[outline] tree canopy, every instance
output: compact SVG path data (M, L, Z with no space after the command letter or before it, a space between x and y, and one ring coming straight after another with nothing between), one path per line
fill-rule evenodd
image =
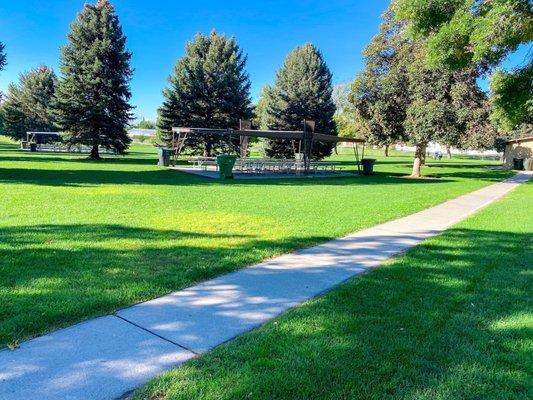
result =
M141 129L156 129L156 123L152 121L143 119L137 123L135 127Z
M417 153L413 165L413 176L419 176L426 145L433 140L448 146L463 147L479 146L485 148L492 142L495 134L488 117L488 98L475 82L480 72L472 67L456 71L445 68L429 68L426 62L426 40L409 38L404 35L405 23L396 19L392 8L383 14L383 22L378 33L367 47L364 53L366 63L365 70L355 79L349 99L354 105L357 112L368 126L367 138L372 143L385 146L402 140L417 145Z
M240 119L251 119L250 80L245 69L247 59L234 38L225 36L214 31L209 35L197 34L193 40L186 44L186 55L177 62L172 75L168 79L170 86L163 91L164 101L158 112L158 128L163 139L169 140L173 126L220 128L238 128ZM228 148L229 143L219 137L201 136L188 138L187 147L194 152L209 156L218 149Z
M27 131L55 131L51 110L51 105L53 98L57 81L55 73L49 67L42 66L22 74L19 79L19 83L9 85L5 100L1 107L0 111L2 115L3 125L3 134L19 140L25 138Z
M454 70L473 67L485 72L499 66L507 55L517 50L520 45L530 43L533 39L533 3L528 0L397 0L394 4L394 9L399 20L407 22L412 38L426 40L427 60L428 65L433 68L448 68ZM530 51L527 63L513 71L506 72L500 69L493 77L492 82L494 117L505 129L512 129L523 123L529 123L533 112L532 100L533 96L533 56Z
M277 74L275 83L269 92L268 105L267 109L269 128L283 130L303 130L303 119L315 121L315 130L321 133L333 135L337 134L334 120L335 108L332 98L332 77L320 51L313 44L305 44L290 52ZM294 157L295 148L293 143L289 140L269 140L267 154L272 157ZM313 158L319 159L331 155L333 144L317 142L313 147Z
M108 0L99 0L95 5L86 4L75 20L68 35L69 43L62 49L60 62L62 77L57 88L55 106L58 126L68 134L68 142L72 144L84 144L92 147L90 158L99 159L99 146L120 153L124 153L130 142L126 129L132 117L131 113L132 107L129 103L131 96L129 83L133 72L129 64L132 55L126 48L126 38L114 9Z
M381 146L386 146L405 140L404 123L410 101L408 87L408 66L412 58L412 53L417 45L400 35L404 25L396 21L391 10L387 10L383 15L383 20L378 33L364 50L365 70L358 75L352 85L351 92L348 98L355 108L355 114L366 124L366 138L370 143Z
M358 115L354 106L350 100L350 96L352 83L345 83L334 86L332 96L336 109L334 117L338 134L338 136L345 137L355 137L360 138L367 137L364 132L364 128L357 119Z
M268 129L270 124L268 110L268 104L270 96L271 89L269 85L266 85L261 88L259 99L253 110L253 117L252 121L254 126L258 127L260 129Z

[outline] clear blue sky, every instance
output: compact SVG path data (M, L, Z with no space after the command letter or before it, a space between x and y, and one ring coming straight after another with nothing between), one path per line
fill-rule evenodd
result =
M277 70L287 53L296 46L310 41L321 49L334 77L334 84L350 81L362 67L361 51L378 29L381 14L389 4L389 0L285 0L242 1L236 0L195 0L191 1L151 0L113 0L114 4L128 39L128 47L133 53L132 65L136 69L132 83L133 103L136 107L135 114L150 119L155 119L156 111L162 100L161 91L166 85L166 79L177 59L183 55L185 43L197 32L207 33L213 29L234 36L248 56L247 68L252 82L252 95L256 98L262 86L273 82ZM8 56L8 66L0 75L0 91L5 91L9 83L17 80L20 73L41 64L48 65L58 71L59 48L66 44L66 37L70 24L84 4L84 0L1 0L0 5L0 41L4 42Z

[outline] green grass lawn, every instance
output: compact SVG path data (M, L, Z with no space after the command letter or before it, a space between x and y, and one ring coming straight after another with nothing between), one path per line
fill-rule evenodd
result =
M437 163L430 160L424 172L441 179L414 181L400 178L410 172L411 157L378 158L376 176L331 179L246 181L223 182L196 177L157 166L154 147L135 145L127 157L110 157L100 162L91 162L78 155L31 153L19 151L16 145L2 141L0 147L0 345L27 338L157 296L294 249L311 245L414 212L508 177L508 172L488 170L484 161L457 159ZM347 167L354 168L350 155L337 156Z
M262 327L231 342L156 379L137 392L136 400L221 399L307 400L314 399L533 399L533 300L532 296L533 182L522 186L505 199L493 205L441 235L427 241L378 269L350 281L327 294L290 311Z

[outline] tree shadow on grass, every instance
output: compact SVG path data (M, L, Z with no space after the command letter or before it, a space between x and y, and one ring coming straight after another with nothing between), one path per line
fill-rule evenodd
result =
M65 186L69 187L84 186L95 186L105 184L132 185L202 186L238 185L251 186L255 185L266 186L353 185L370 185L377 184L382 185L403 183L406 181L397 179L407 174L404 172L384 172L378 171L372 176L334 177L315 177L307 179L297 178L230 180L223 181L201 177L179 171L166 169L158 169L137 171L97 169L93 170L87 169L81 170L71 169L34 169L12 168L0 168L0 183L21 184L30 184L48 186ZM435 170L431 170L428 175L436 175L440 179L430 180L410 180L409 184L436 185L458 179L473 179L491 182L498 181L510 175L508 171L481 170L450 172Z
M81 163L105 165L151 165L155 166L157 163L157 155L154 154L153 157L145 153L138 153L132 152L125 156L105 156L100 160L95 161L95 160L88 159L88 155L84 154L47 153L43 152L35 155L28 155L24 153L19 156L5 155L0 155L0 162L42 163Z
M263 240L252 235L229 234L216 234L171 230L159 230L118 225L87 225L54 225L7 227L0 229L0 347L13 340L27 338L60 327L67 326L89 317L110 313L121 307L158 296L259 261L267 257L328 240L330 237L289 237L281 241Z
M307 305L293 310L262 328L243 336L160 378L139 393L139 398L146 399L172 393L171 399L197 398L199 392L205 397L235 399L369 399L499 398L522 399L530 397L532 387L529 373L531 357L525 342L531 338L532 330L527 325L527 314L530 309L530 267L533 263L533 256L530 250L531 234L469 229L452 229L443 235L447 240L439 239L417 247L387 267L357 278Z

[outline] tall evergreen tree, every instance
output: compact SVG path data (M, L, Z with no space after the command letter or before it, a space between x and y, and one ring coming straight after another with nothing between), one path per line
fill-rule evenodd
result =
M69 41L68 45L62 49L61 60L62 77L57 89L55 106L58 125L69 134L68 143L89 145L92 149L90 155L92 159L99 159L99 145L120 154L125 152L130 142L126 129L132 117L131 112L132 108L129 103L131 96L129 84L133 72L129 65L132 54L126 49L126 38L114 9L108 0L98 0L96 5L86 4L71 27L68 37Z
M53 131L56 129L52 121L51 104L53 98L57 80L54 72L46 66L42 66L20 75L19 84L11 84L8 88L5 100L1 107L3 123L3 134L19 140L24 138L27 131Z
M6 65L7 63L7 58L5 52L5 46L1 41L0 44L0 71L2 71Z
M315 121L315 132L333 135L337 134L334 119L335 105L332 99L332 76L319 50L311 44L306 44L293 50L286 58L277 75L275 84L269 93L268 110L268 118L271 129L289 130L303 130L303 119ZM269 140L267 154L274 157L289 158L294 156L294 143L289 140ZM316 160L331 155L333 144L318 142L313 145L313 156Z
M168 78L170 86L163 91L164 101L158 112L158 129L161 137L168 142L171 136L171 129L178 126L218 128L238 128L240 119L247 119L251 118L250 81L245 69L246 65L246 57L233 37L229 38L214 31L209 35L197 34L193 40L186 44L186 55L176 63L173 74ZM214 151L222 149L233 150L227 141L215 136L189 137L186 146L194 152L210 156Z

